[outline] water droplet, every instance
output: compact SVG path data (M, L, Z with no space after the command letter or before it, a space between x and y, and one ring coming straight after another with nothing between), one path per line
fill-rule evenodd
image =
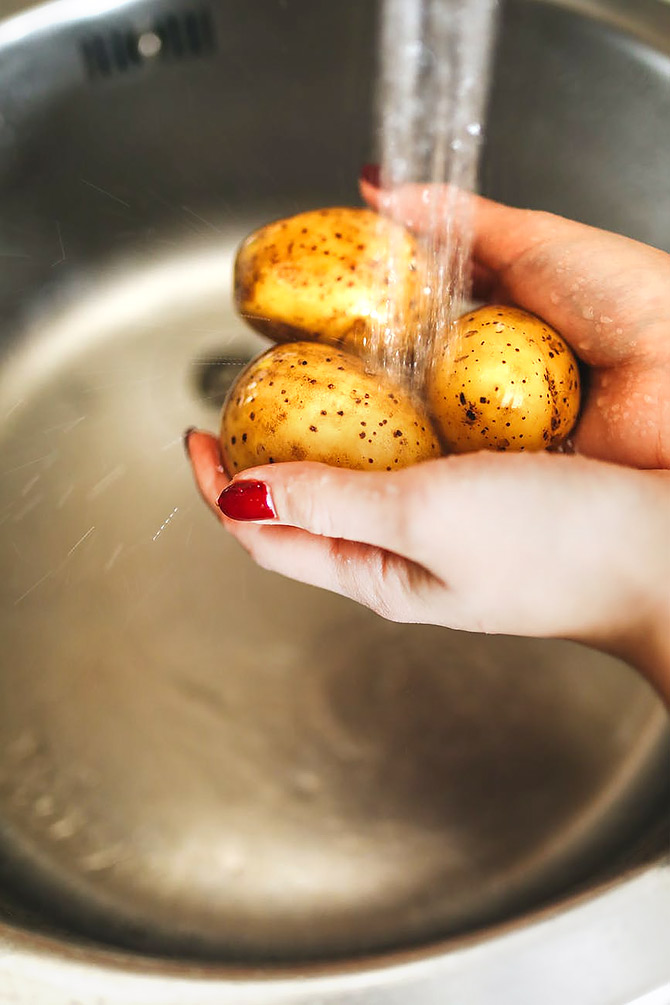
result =
M38 746L35 735L27 731L19 735L19 737L9 745L8 752L12 759L18 761L29 758L37 752Z
M312 798L320 792L321 788L321 781L316 772L306 769L302 769L295 772L293 776L293 782L296 792L303 797Z
M174 517L178 511L179 507L177 505L172 511L158 529L152 538L152 541L155 542L161 534Z
M56 821L49 827L49 831L56 840L64 840L71 837L75 834L77 829L76 822L73 817L65 817Z
M92 872L101 871L115 865L121 857L122 851L121 847L117 845L113 845L90 853L81 859L81 864L84 870Z
M36 800L33 809L35 815L39 817L46 817L53 814L55 807L53 798L49 795L43 795Z

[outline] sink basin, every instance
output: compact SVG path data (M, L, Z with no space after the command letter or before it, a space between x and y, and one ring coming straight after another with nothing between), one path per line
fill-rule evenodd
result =
M230 295L231 264L240 239L266 220L319 205L355 202L358 167L373 156L371 117L376 14L374 4L298 0L78 3L61 0L0 22L0 206L2 226L0 401L0 632L0 985L25 1002L94 1002L442 1001L457 969L485 965L504 938L517 975L540 941L550 966L554 930L606 932L617 910L599 907L607 896L631 906L648 955L607 963L617 992L666 975L653 947L665 898L670 743L666 714L653 692L626 665L573 644L475 635L387 623L347 601L262 572L220 530L197 498L182 451L180 434L189 424L216 429L221 401L238 368L266 345L233 314ZM649 1L620 17L616 5L515 1L504 4L481 186L492 197L562 213L670 249L670 12ZM491 997L483 984L458 1001L554 1001L548 996ZM560 1001L615 1001L566 995Z

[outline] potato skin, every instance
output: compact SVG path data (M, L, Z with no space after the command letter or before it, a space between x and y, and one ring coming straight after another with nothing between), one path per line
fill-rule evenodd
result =
M296 340L317 339L361 353L368 347L374 317L383 323L389 320L391 306L388 299L389 253L393 256L393 269L398 279L394 280L395 297L400 293L400 304L395 301L396 329L411 331L416 310L417 279L415 262L417 250L414 238L403 228L365 208L333 207L306 212L268 224L250 235L242 244L236 258L234 276L234 298L239 313L253 328L277 342Z
M222 411L220 441L224 465L230 476L252 466L266 463L307 460L324 462L335 466L365 470L394 470L440 455L438 436L426 412L412 402L405 391L386 379L367 373L360 359L339 349L318 343L295 342L273 347L252 362L240 375L230 391Z
M427 403L447 451L458 453L487 449L521 451L535 451L558 446L569 434L577 418L580 402L580 382L577 361L567 344L551 327L535 316L515 308L492 305L470 312L460 319L441 357L434 364L427 386Z

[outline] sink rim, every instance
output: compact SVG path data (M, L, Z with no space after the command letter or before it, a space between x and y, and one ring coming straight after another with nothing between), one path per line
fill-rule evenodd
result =
M523 973L525 990L533 995L516 1000L531 1003L541 991L546 1005L560 1005L565 997L547 998L548 965L553 965L553 979L577 980L574 990L581 989L581 972L566 976L565 959L577 953L584 936L597 927L600 953L616 952L625 933L627 953L615 956L617 963L634 961L637 969L621 972L616 981L632 981L630 993L636 996L670 986L670 958L663 950L657 917L670 919L670 855L665 854L656 861L626 870L623 874L565 898L560 903L544 906L518 918L422 947L322 964L245 967L208 963L184 963L95 946L69 944L53 936L32 934L0 923L0 947L11 968L0 959L0 991L4 973L15 978L16 965L32 978L41 971L58 975L57 986L66 985L68 995L77 993L78 979L83 976L87 991L102 994L99 1005L118 1005L129 1000L125 995L136 985L138 993L148 980L156 994L179 994L180 998L150 999L184 1005L207 1005L210 990L217 1005L238 1005L243 1000L251 1005L270 1002L314 1003L313 995L320 995L319 1002L340 1002L340 996L363 987L373 992L398 983L432 985L448 990L443 981L467 979L482 966L481 953L503 953L502 971L517 980ZM663 985L646 983L651 979L643 950L654 952L657 942ZM541 970L533 971L533 960L539 939L545 943ZM31 999L37 1005L50 1005L50 995ZM109 997L110 983L119 983L118 993ZM474 1005L490 1000L479 996L467 999ZM573 999L598 1005L604 998ZM546 955L557 944L559 951L553 960ZM624 985L614 982L618 994Z
M627 33L663 52L670 53L670 4L661 0L636 0L634 8L628 0L525 0L526 3L539 4L566 9ZM33 32L60 24L92 20L104 14L111 14L136 4L136 0L55 0L0 0L0 47L23 39Z

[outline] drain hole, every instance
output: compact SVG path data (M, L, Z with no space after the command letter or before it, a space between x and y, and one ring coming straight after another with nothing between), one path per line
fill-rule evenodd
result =
M93 36L81 42L81 51L88 77L100 76L107 77L116 72L124 72L141 62L135 36L132 31L110 31L106 36Z
M179 60L202 57L216 50L215 28L210 9L204 6L162 16L140 31L129 25L87 36L79 41L80 51L86 73L90 79L108 78L140 66L149 60Z
M165 56L171 56L177 58L184 58L190 56L200 56L214 49L214 28L210 13L206 8L198 11L191 11L178 15L174 14L157 21L153 30L161 41L162 45L161 53Z
M198 361L195 366L194 381L197 394L208 407L217 410L221 408L228 392L240 372L241 368L245 367L252 357L253 356L221 356Z

